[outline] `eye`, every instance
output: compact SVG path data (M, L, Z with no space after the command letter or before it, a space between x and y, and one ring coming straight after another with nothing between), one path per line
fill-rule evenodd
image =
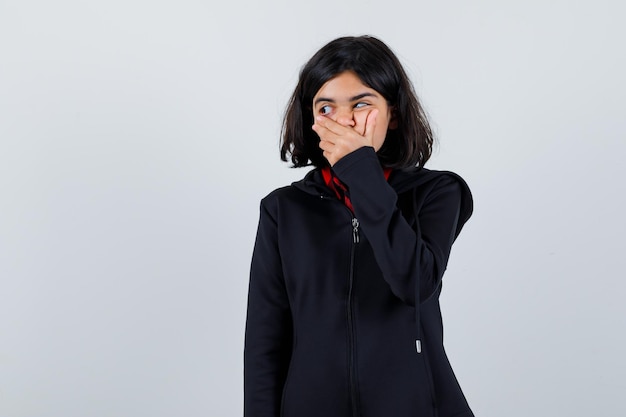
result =
M358 109L361 108L365 107L369 105L369 103L363 102L359 102L355 104L354 108Z
M322 115L326 115L330 114L332 110L331 106L327 105L323 105L325 106L320 107L319 112Z

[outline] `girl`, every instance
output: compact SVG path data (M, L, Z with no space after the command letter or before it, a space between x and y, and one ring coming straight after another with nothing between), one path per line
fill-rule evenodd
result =
M251 264L245 346L244 388L246 417L465 417L473 416L454 375L443 348L439 297L442 279L452 244L472 212L472 198L466 183L454 173L433 171L422 168L431 155L433 139L425 114L399 61L385 44L371 36L338 38L322 48L305 64L286 112L282 134L281 159L290 159L295 167L316 166L302 180L268 194L261 202L259 225Z

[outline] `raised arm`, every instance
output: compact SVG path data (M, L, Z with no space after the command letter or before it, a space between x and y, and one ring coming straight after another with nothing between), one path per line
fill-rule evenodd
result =
M376 154L372 147L362 147L339 160L333 167L336 175L348 186L351 200L362 231L366 235L372 246L376 260L383 273L384 278L395 295L410 305L415 305L415 280L419 280L420 292L420 301L424 301L437 291L446 267L452 244L456 236L461 208L462 189L458 179L452 175L443 174L413 195L413 204L417 205L415 227L411 226L397 207L397 193L386 181Z

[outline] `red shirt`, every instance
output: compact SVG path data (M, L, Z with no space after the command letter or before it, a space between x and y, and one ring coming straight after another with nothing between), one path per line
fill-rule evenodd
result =
M341 201L354 213L353 207L349 197L349 192L347 186L344 185L334 173L330 167L326 166L327 167L323 167L321 171L325 182L328 187L332 190L340 201ZM392 168L383 167L384 176L387 181L392 171Z

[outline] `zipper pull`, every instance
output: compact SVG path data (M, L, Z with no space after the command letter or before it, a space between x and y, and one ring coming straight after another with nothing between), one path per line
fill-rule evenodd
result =
M353 218L352 220L353 234L353 242L355 243L359 243L360 239L359 234L359 222L357 218Z

